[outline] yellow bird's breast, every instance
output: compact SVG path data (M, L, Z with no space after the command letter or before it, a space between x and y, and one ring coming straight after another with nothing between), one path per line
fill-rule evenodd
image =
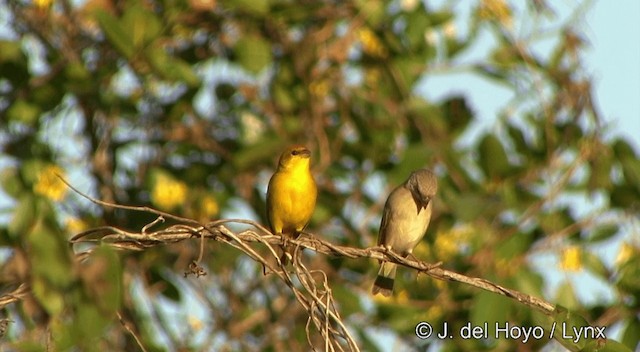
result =
M272 230L277 233L283 233L292 234L303 230L311 218L315 206L317 194L317 190L315 182L311 174L308 170L294 172L295 170L277 171L270 180L267 195L267 199L268 215Z

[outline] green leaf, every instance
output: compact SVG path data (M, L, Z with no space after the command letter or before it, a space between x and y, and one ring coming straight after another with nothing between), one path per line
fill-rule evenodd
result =
M46 218L52 216L52 208L47 207L44 200L40 200L41 204L37 205L37 210L38 218L33 228L28 234L28 243L30 247L30 253L29 257L34 277L45 279L50 289L62 290L66 289L73 282L74 278L66 240L60 232Z
M275 84L273 88L273 99L277 107L284 113L289 113L293 112L296 107L297 107L295 98L292 95L286 85L279 84Z
M50 84L46 84L36 87L32 88L31 92L31 96L33 104L37 106L41 110L46 111L52 109L59 104L64 92L58 89L57 82Z
M609 239L617 234L619 230L619 226L615 224L606 224L597 227L588 233L586 240L592 243L600 242Z
M113 316L120 307L122 299L122 271L119 257L113 248L105 245L96 248L80 269L80 277L82 278L87 296L100 310L104 314L108 316Z
M393 80L397 85L399 90L398 95L409 95L411 92L414 84L420 76L424 69L425 65L425 60L422 58L414 56L399 56L394 58L390 68L393 72L392 74Z
M490 210L490 202L483 196L476 193L467 192L449 199L450 205L456 217L460 221L473 221Z
M96 306L83 299L75 302L74 308L75 318L64 322L64 326L60 326L60 330L64 330L64 333L53 333L57 349L65 350L100 351L97 347L100 340L104 338L105 328L110 324L117 320L115 316L106 316L100 312Z
M467 40L459 40L455 38L447 38L444 42L445 45L447 58L452 59L456 58L458 55L463 53L466 48L467 48L471 42Z
M365 20L371 27L375 28L379 25L385 20L386 16L385 3L380 0L356 0L355 3L358 10L360 16L363 16Z
M536 296L543 296L542 288L543 288L545 281L541 275L527 268L522 268L518 270L518 273L513 278L516 288L522 292Z
M624 345L616 341L609 339L590 339L585 346L580 352L633 352Z
M596 255L590 252L583 251L582 254L581 259L583 263L588 270L606 280L608 279L609 275L609 271L604 264L600 258Z
M252 73L257 74L260 72L272 62L271 43L258 35L247 34L238 41L235 46L234 49L237 60L239 64Z
M480 155L480 166L488 179L498 179L503 178L509 174L510 170L510 165L504 147L497 137L487 133L482 139L478 148Z
M105 11L99 10L95 14L97 20L104 32L107 38L114 46L125 58L130 59L132 58L135 52L135 48L133 39L130 34L123 27L120 21L109 13Z
M450 11L445 11L447 10L443 11L437 11L429 12L428 15L429 21L431 25L431 26L435 27L440 26L454 19L454 14Z
M564 281L558 288L556 293L556 297L555 301L562 305L572 309L580 307L580 304L575 294L573 286L569 281Z
M23 52L19 41L0 40L0 63L11 62L19 63L25 61L25 57Z
M631 349L637 349L640 342L640 334L638 333L640 330L640 318L637 316L629 319L629 322L626 327L623 333L622 338L622 343L627 347Z
M613 159L610 152L599 152L594 155L594 157L589 161L590 171L588 182L588 188L590 191L594 191L598 189L610 189L612 184L611 179L611 172L613 164Z
M508 321L509 311L511 307L511 303L505 297L486 291L482 291L475 295L470 311L470 321L473 326L482 326L486 322L492 322L487 326L489 330L487 335L491 336L496 336L495 332L496 322L504 322Z
M8 233L11 238L15 239L26 236L28 229L35 225L36 210L35 197L31 194L27 193L20 198L12 216L11 221L8 226Z
M65 78L65 89L76 94L84 96L93 94L99 89L95 87L95 80L90 71L80 62L72 62L65 66L64 70Z
M160 288L159 292L165 297L175 302L181 302L181 292L172 281L171 279L167 279L162 273L164 267L160 266L152 266L148 272L149 276L149 282L154 285L158 285Z
M630 185L624 184L622 185L616 185L613 190L610 194L610 198L611 206L615 208L630 209L637 205L640 199L640 192L634 187Z
M533 241L533 233L517 233L504 240L499 242L495 250L496 255L496 259L511 259L522 255L527 252Z
M410 174L417 169L423 168L428 165L427 162L432 159L433 151L426 148L423 143L414 143L407 148L401 157L401 162L396 165L391 171L387 173L390 182L394 185L398 185L406 181ZM393 138L385 134L380 134L379 138ZM381 146L385 144L377 144ZM384 142L383 140L378 142Z
M126 9L123 17L120 22L123 30L128 34L132 41L132 44L135 49L140 49L145 47L156 39L161 34L162 26L161 22L155 13L146 9L140 4L136 4Z
M628 142L622 139L617 139L613 144L613 149L616 156L618 160L633 159L638 159L633 148Z
M45 278L41 276L33 276L31 282L31 289L33 294L36 299L51 316L58 316L64 309L64 298L63 293Z
M41 110L37 105L27 101L23 99L18 99L12 104L8 107L6 114L7 119L10 121L20 122L25 124L31 126L35 125L40 115Z
M517 151L522 154L528 154L529 146L527 142L521 129L511 124L507 124L506 128L510 138Z
M541 227L545 233L549 235L562 230L569 226L575 222L570 213L568 208L563 208L540 214L539 217L539 222Z
M270 0L223 0L222 2L223 6L229 9L245 12L255 15L264 16L268 14L270 9Z
M150 46L145 52L146 57L153 68L163 78L173 82L184 82L191 87L196 87L200 84L200 80L187 63L180 59L168 55L163 48L155 46Z
M361 295L350 289L345 285L336 285L333 289L334 297L337 302L340 302L341 312L344 316L351 316L352 314L361 312L362 308L360 302Z
M444 115L449 123L449 130L455 137L465 131L474 117L466 98L462 96L454 96L443 102L442 107Z
M277 138L263 138L254 144L237 152L234 156L233 163L237 170L246 170L256 163L266 160L274 160L271 164L274 169L277 165L279 154L284 150L285 145L281 139Z
M406 16L407 26L405 30L406 39L409 45L409 50L416 52L421 50L426 47L425 33L432 25L427 15L424 11L414 11Z
M621 265L618 272L618 277L617 286L624 290L636 295L640 295L640 257L634 256Z
M581 350L586 346L587 340L585 339L576 340L573 336L573 329L579 330L578 329L590 326L583 317L568 309L560 305L557 305L553 315L555 326L553 334L554 338L563 345L563 346L572 351L577 351Z
M629 158L621 159L622 168L626 183L631 186L635 185L636 190L640 191L640 160L636 159Z

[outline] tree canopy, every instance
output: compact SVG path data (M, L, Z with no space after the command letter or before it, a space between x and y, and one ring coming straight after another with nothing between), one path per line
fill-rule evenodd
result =
M583 68L586 40L581 30L583 7L577 7L572 17L562 19L546 1L478 0L465 15L451 4L409 0L297 1L277 0L35 0L0 2L8 23L0 43L0 181L4 201L0 227L0 345L19 350L293 350L340 348L347 350L388 350L390 345L421 350L430 347L455 351L536 350L558 342L570 350L635 350L640 340L640 247L637 236L640 207L640 159L630 142L615 136L594 103L591 74ZM415 257L445 271L492 283L548 302L555 308L546 314L508 296L460 282L440 280L400 266L396 291L390 299L369 296L377 265L373 258L402 259L366 249L375 247L382 207L389 192L417 168L430 167L438 176L439 190L427 235L414 251ZM304 239L311 241L291 273L263 275L263 266L250 251L269 257L265 225L265 190L282 149L299 142L312 150L312 167L319 190L317 205ZM490 129L468 138L480 117L463 89L434 101L420 92L434 77L467 73L512 92ZM452 332L489 322L489 336L496 336L495 324L544 329L544 338L418 338L415 333L424 321L440 332L445 321ZM550 330L562 322L574 327L605 327L606 339L550 338ZM596 297L569 276L583 272L609 288L609 297ZM616 258L603 257L596 249L615 240L622 244ZM327 301L311 300L306 308L297 294L305 289L306 298L320 291ZM481 59L467 55L479 45L489 45ZM79 191L105 203L92 203L63 183L63 179ZM335 249L314 250L314 236ZM553 268L538 264L541 257L553 258ZM69 241L84 232L94 241ZM552 270L565 274L552 286ZM325 321L308 313L325 309Z

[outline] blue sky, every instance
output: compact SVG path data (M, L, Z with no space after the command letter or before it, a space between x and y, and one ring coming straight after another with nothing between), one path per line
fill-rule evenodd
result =
M587 73L593 77L596 105L605 121L611 128L609 136L625 136L640 152L640 39L640 0L621 0L613 2L605 1L582 2L565 0L547 2L560 18L568 18L579 3L592 5L584 5L585 12L577 22L578 29L586 40L586 48L583 53ZM469 97L479 120L467 135L469 143L485 129L491 129L495 124L498 112L512 96L512 92L485 79L465 72L453 73L446 72L441 75L429 76L417 91L436 101L453 93L463 93ZM441 0L427 1L431 7L452 6L459 15L456 26L461 33L466 33L468 14L477 2L465 2ZM494 46L490 33L486 32L480 35L480 39L460 61L473 62L474 58L484 57ZM541 18L518 20L516 8L516 19L515 32L522 35ZM542 54L554 45L553 41L542 41L534 46L535 52ZM523 2L511 1L510 3L522 6Z
M588 13L585 30L592 47L587 50L587 62L594 78L597 102L606 120L612 123L615 132L625 136L635 145L636 150L640 150L640 39L640 1L634 0L619 0L614 2L606 1L595 2L593 10Z

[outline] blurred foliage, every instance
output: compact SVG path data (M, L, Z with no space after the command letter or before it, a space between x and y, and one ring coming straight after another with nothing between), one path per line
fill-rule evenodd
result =
M500 321L525 326L551 326L554 321L620 328L622 340L560 341L571 350L636 350L639 342L640 248L624 234L638 229L627 225L640 214L640 157L627 140L603 137L608 128L593 105L592 82L581 61L585 45L576 16L562 22L545 1L533 0L512 4L502 0L478 0L467 19L446 4L439 8L414 0L295 1L269 0L0 1L10 23L0 42L0 139L3 151L0 184L11 205L3 211L0 238L2 253L1 295L26 282L33 293L21 301L1 307L0 318L12 319L0 344L19 350L127 350L138 350L137 336L146 350L308 350L304 329L308 317L288 291L237 252L215 243L205 245L206 276L181 278L189 263L199 256L199 242L181 243L136 253L117 251L104 246L79 262L67 244L68 237L91 226L110 225L137 230L155 219L137 213L100 209L61 187L56 175L64 176L79 188L103 200L123 204L146 205L202 221L225 217L256 217L264 224L264 192L280 151L291 142L304 143L314 151L314 170L320 189L318 206L308 230L342 244L361 247L375 245L380 210L389 188L402 182L412 170L428 165L440 176L440 191L428 235L415 251L420 259L444 262L446 269L485 279L561 304L555 317L545 317L505 298L463 286L433 281L401 268L395 297L386 299L368 297L376 266L369 262L309 255L310 266L326 271L343 316L364 350L380 349L377 328L393 333L406 348L423 349L435 340L418 340L413 332L418 321L429 321L435 326ZM462 71L512 91L493 128L468 144L478 118L470 98L461 93L432 101L417 93L418 84L430 84L430 77ZM534 265L530 257L546 253L558 259L558 271L588 273L611 288L612 297L582 303L568 275L555 292L549 289L548 270ZM486 340L451 339L440 343L450 351L539 350L550 340ZM624 242L616 259L597 256L594 249L613 240ZM485 56L470 60L468 54L484 32L493 38ZM581 215L565 202L568 196L592 207L589 214ZM531 49L533 45L553 34L555 44L549 51ZM536 19L525 33L517 31L523 19ZM465 34L455 28L462 20L469 25Z

